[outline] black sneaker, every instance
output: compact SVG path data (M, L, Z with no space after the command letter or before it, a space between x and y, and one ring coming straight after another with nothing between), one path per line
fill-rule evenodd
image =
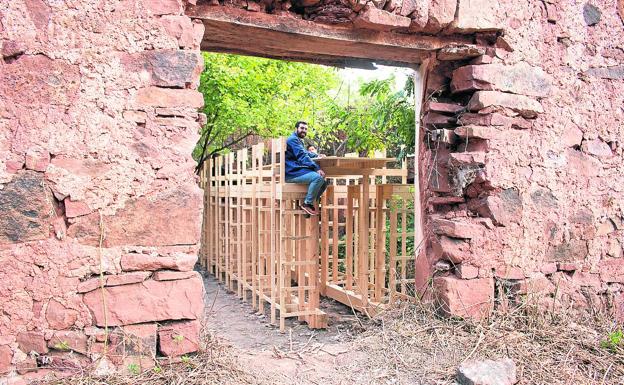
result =
M303 211L309 215L318 215L314 206L313 205L304 203L300 207Z

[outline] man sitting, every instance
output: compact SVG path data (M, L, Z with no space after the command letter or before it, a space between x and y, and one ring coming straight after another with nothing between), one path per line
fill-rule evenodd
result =
M295 125L295 131L287 138L287 147L285 157L285 170L286 182L291 183L295 183L308 184L308 190L301 208L309 215L319 215L313 203L319 201L321 196L327 187L327 183L325 179L325 173L320 168L311 158L317 158L318 154L306 151L303 144L303 140L307 134L308 126L306 122L302 121L298 121Z

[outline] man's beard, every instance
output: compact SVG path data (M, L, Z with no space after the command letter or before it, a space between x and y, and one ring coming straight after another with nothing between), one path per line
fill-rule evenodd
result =
M301 139L305 138L306 134L301 132L296 134L298 135L297 136Z

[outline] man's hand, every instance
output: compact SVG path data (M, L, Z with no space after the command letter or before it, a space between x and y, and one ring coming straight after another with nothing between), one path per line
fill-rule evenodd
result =
M325 172L322 170L318 170L317 172L320 176L325 177Z

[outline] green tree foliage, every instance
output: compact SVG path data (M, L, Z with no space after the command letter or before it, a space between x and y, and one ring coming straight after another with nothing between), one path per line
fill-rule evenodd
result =
M235 147L242 140L251 135L267 138L290 134L297 119L310 122L310 140L314 141L325 154L332 155L342 155L346 152L368 153L385 147L390 155L399 155L399 150L404 144L407 151L413 151L414 139L414 123L413 84L410 77L404 89L393 90L394 78L370 81L359 85L359 92L345 96L345 87L340 83L336 69L315 65L235 55L204 53L205 69L202 74L199 90L204 95L207 123L202 129L200 139L192 155L201 164L205 158Z
M286 134L292 131L294 123L298 120L312 120L317 108L327 103L329 99L328 91L337 85L338 79L335 69L322 66L235 55L204 53L205 68L202 74L199 89L204 96L205 104L203 111L207 117L207 123L202 129L200 139L192 154L199 164L207 157L231 147L246 137L256 135L265 138Z
M414 150L415 121L413 91L413 79L409 78L402 90L392 90L395 80L392 76L386 79L374 80L361 84L358 97L344 104L344 100L333 100L323 111L316 128L318 139L322 144L322 148L328 148L337 155L352 151L366 153L385 148L395 155L403 155ZM401 148L404 154L398 154Z

